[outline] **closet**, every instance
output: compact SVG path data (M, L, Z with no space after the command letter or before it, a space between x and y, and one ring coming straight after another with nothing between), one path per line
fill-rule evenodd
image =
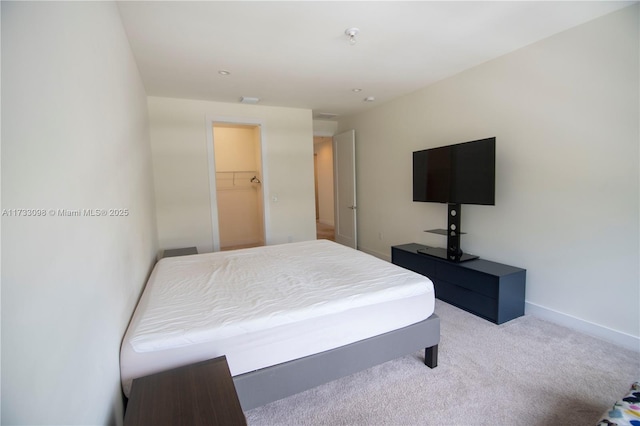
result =
M224 250L265 245L261 147L260 126L220 123L214 123L213 128L216 191L220 245L220 250Z

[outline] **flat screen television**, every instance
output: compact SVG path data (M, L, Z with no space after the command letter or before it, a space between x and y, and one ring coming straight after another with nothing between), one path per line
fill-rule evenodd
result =
M496 137L484 139L418 151L413 152L413 201L422 202L431 202L456 204L495 205L495 161Z

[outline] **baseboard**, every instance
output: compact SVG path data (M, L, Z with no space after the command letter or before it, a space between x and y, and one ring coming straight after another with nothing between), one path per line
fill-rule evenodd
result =
M615 330L566 314L529 302L525 302L525 313L578 331L610 342L628 349L638 352L640 352L640 338Z
M376 251L365 248L361 246L358 246L358 250L359 250L366 253L391 263L391 258L390 254L386 254L380 253Z

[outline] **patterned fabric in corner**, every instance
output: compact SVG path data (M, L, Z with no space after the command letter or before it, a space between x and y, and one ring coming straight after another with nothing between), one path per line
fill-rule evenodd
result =
M640 382L635 382L631 387L630 392L620 400L616 402L611 409L606 412L602 419L598 422L597 426L640 426Z

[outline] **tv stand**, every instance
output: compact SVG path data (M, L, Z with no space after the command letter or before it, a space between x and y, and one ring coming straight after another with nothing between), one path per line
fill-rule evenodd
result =
M525 302L526 273L525 269L480 259L462 263L457 263L435 257L422 255L421 250L438 250L420 244L412 243L392 247L392 263L426 276L432 280L437 298L497 324L501 324L524 314Z
M419 253L439 258L458 263L476 259L478 259L478 256L463 253L460 246L460 236L464 234L460 231L461 215L461 204L457 203L448 203L448 225L447 229L438 229L426 230L425 232L440 234L447 237L447 249L429 247L418 251Z

